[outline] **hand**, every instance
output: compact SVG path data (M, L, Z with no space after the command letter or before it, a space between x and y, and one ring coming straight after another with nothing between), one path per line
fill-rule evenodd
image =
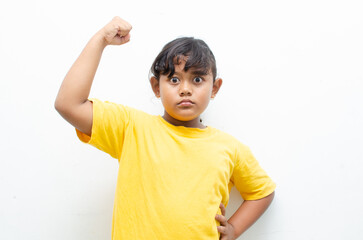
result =
M128 42L130 39L130 32L132 28L132 26L127 22L121 18L120 17L116 16L105 26L97 33L101 34L104 40L106 45L121 45Z
M234 228L231 224L227 222L227 220L225 216L225 208L222 202L220 205L222 215L216 215L215 219L219 221L221 226L217 226L217 230L221 233L220 238L220 240L235 240L234 233Z

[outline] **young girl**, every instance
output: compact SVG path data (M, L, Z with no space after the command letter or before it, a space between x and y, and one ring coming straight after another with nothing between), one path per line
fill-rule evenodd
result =
M275 185L259 165L247 147L231 136L212 127L203 125L199 117L206 108L211 98L215 97L222 84L222 79L216 77L216 63L212 52L203 41L192 38L179 38L167 44L157 57L152 65L150 83L155 96L160 98L165 110L163 116L156 116L122 105L88 98L93 79L103 51L107 45L119 45L129 42L131 25L119 17L115 18L93 36L67 74L60 88L55 104L57 111L70 123L75 127L80 140L108 153L119 161L119 170L114 205L112 231L112 240L127 240L214 239L235 239L257 220L267 208L273 199ZM230 190L234 184L245 201L228 221L225 216L225 207L228 203Z

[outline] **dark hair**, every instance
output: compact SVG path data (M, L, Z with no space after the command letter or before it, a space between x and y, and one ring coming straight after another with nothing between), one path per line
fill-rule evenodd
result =
M213 82L216 78L216 63L215 58L212 52L206 43L202 40L191 37L182 37L174 40L166 44L161 51L154 61L151 67L151 72L156 79L159 80L160 75L168 75L168 77L172 77L175 72L175 68L174 64L178 65L186 56L186 61L184 71L188 71L190 68L194 69L202 74L208 74L211 70L213 77Z

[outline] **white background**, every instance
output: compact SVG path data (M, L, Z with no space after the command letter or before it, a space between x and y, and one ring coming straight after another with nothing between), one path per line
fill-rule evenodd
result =
M277 184L276 198L264 216L239 239L260 240L315 240L362 239L363 213L362 201L363 131L363 3L359 1L330 1L316 0L294 1L164 1L160 0L146 1L26 1L1 1L0 6L0 102L1 106L0 171L0 239L28 239L83 240L110 239L113 202L118 166L117 160L79 141L74 130L54 109L54 101L63 78L91 36L118 14L133 25L132 40L127 45L106 47L90 96L121 103L155 114L162 114L162 104L154 98L148 82L149 67L165 43L179 36L193 36L205 40L216 55L219 76L225 80L219 94L203 115L204 121L235 136L251 148L260 163ZM233 189L228 209L228 217L238 208L242 201L237 191Z

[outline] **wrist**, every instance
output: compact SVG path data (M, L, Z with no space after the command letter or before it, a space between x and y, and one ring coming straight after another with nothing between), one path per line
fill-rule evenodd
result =
M98 46L102 48L102 51L108 44L106 40L104 35L101 30L95 34L92 38L91 41L98 45Z
M239 235L240 234L236 233L236 230L234 226L231 222L227 221L227 222L230 226L230 227L233 231L233 235L235 239L239 237Z

